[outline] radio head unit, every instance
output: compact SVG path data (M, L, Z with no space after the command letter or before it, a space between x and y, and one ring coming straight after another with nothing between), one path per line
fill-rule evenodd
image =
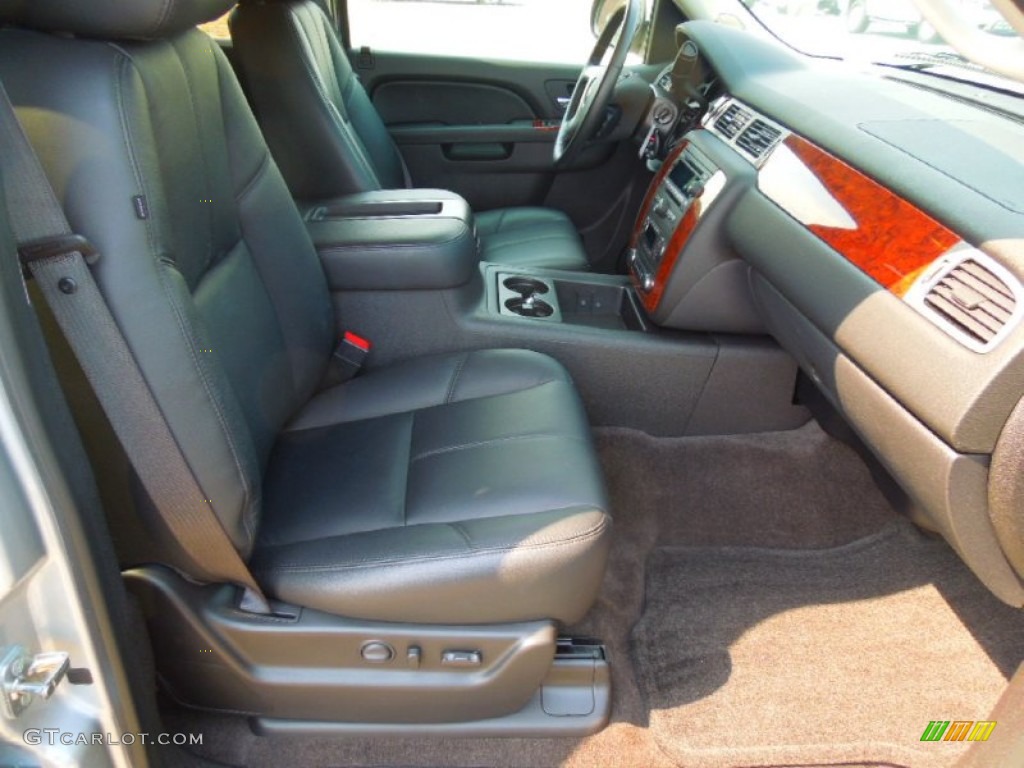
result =
M656 185L647 205L629 257L629 265L637 284L643 291L650 292L656 288L660 268L670 247L682 247L683 243L675 243L677 232L690 208L703 194L705 184L718 169L695 147L687 143L669 156L652 185Z

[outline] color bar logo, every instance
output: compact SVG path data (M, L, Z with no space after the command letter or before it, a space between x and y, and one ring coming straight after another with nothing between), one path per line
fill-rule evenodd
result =
M997 725L997 721L930 721L919 741L939 742L938 741L954 742L972 741L983 742L988 740Z

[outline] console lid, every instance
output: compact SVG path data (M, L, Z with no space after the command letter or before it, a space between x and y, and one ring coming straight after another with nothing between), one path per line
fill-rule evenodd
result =
M465 284L477 270L479 255L472 211L463 197L444 190L406 189L367 192L314 203L303 209L308 230L321 258L332 290L423 290L450 288Z

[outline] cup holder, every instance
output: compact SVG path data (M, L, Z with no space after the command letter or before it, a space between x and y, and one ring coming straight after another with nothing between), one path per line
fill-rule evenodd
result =
M509 290L520 294L525 299L532 295L543 294L547 293L549 289L548 285L541 281L533 278L518 276L511 276L504 279L503 284Z
M520 274L498 273L497 277L498 299L498 310L502 315L544 320L551 322L561 322L558 293L552 280Z
M504 302L505 307L510 311L523 317L538 318L546 318L551 316L554 312L553 307L539 298L532 292L522 298L513 298L509 299ZM519 278L511 278L506 281L506 286L513 290L517 290L508 285L509 280L517 279ZM543 286L546 292L548 287Z

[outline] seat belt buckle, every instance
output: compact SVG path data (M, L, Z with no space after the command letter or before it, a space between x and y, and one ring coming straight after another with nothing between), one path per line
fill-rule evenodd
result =
M95 264L99 257L99 253L93 245L83 236L76 234L65 234L36 239L18 244L18 254L23 268L27 270L28 266L35 261L52 258L72 253L79 253L88 265Z
M352 332L346 331L343 335L342 340L332 355L330 376L333 384L342 383L354 378L361 370L372 348L371 342Z

